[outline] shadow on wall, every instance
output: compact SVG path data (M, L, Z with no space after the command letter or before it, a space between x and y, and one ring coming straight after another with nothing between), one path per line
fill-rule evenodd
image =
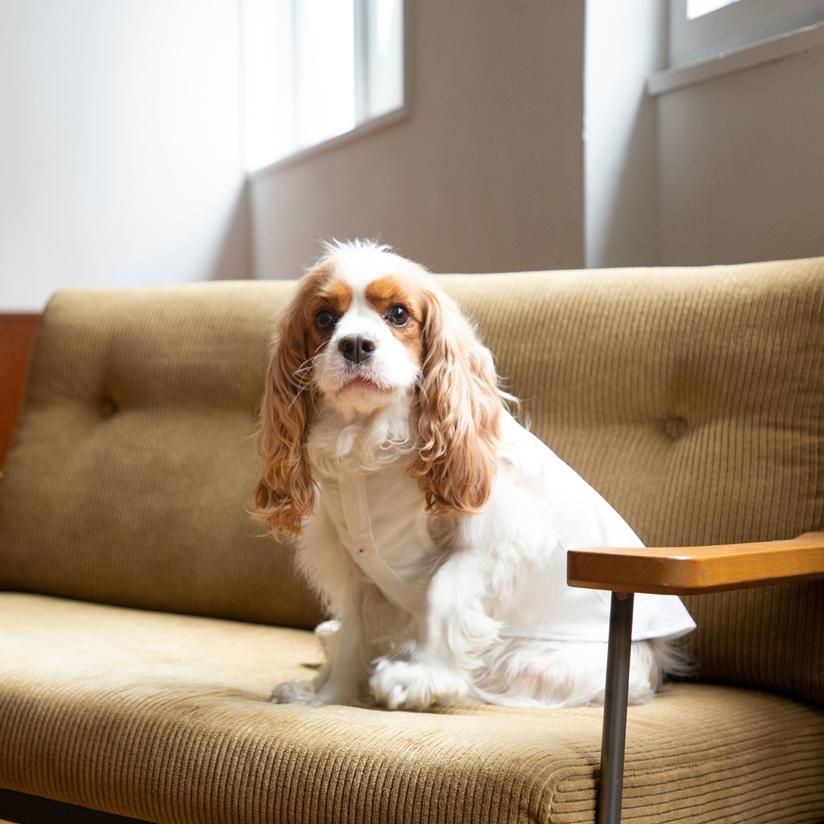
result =
M254 263L252 229L249 188L249 179L245 178L236 195L228 211L228 218L222 235L217 242L212 264L208 266L204 278L208 280L248 279L254 278Z
M603 195L607 199L606 212L602 217L601 232L597 247L591 251L595 259L587 265L606 266L653 266L658 264L656 185L655 171L657 162L656 149L657 131L654 101L645 99L638 106L624 150L621 166L611 184L611 190Z

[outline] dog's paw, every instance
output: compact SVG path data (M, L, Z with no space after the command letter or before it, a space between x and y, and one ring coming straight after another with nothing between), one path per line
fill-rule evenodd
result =
M271 695L270 702L280 704L301 704L309 706L341 705L360 706L364 705L355 694L333 690L327 685L319 687L312 681L292 681L283 683L275 687Z
M334 658L339 645L340 623L338 620L330 619L316 626L314 633L321 645L321 647L327 660Z
M465 678L446 667L437 664L400 661L392 661L382 658L376 662L375 671L370 680L370 689L377 703L392 709L424 710L436 704L442 705L460 703L468 696L469 686Z
M289 681L277 685L273 690L270 699L271 703L282 704L287 704L294 703L308 705L318 705L324 703L317 694L311 681Z

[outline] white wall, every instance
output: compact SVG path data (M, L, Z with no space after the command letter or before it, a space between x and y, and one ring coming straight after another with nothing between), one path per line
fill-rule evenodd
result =
M591 267L656 264L658 258L657 239L657 122L655 101L646 94L647 76L667 64L666 3L661 0L634 0L630 3L617 3L613 0L586 0L585 105L584 116L585 164L586 266Z
M251 267L240 148L238 0L0 0L0 309L40 308L53 290L73 285L131 285L249 275Z
M582 79L584 2L521 0L515 3L479 0L407 0L411 27L408 33L411 98L408 119L321 153L259 173L251 180L256 268L258 277L293 277L320 252L320 238L377 236L438 271L490 271L581 266L583 262L583 160L581 140L583 83Z
M660 146L659 155L660 263L665 264L707 264L824 255L824 47L667 93L658 97Z
M647 76L666 64L669 30L664 0L634 0L633 4L600 0L587 0L587 24L585 132L586 146L586 260L588 266L707 264L824 255L824 47L649 97L643 90ZM698 49L698 36L709 37L745 37L729 20L745 12L760 24L768 11L771 30L754 29L754 36L815 21L823 0L776 4L768 0L748 0L688 24L672 19L672 31L682 35L672 53L683 56L684 27L689 25L689 48ZM673 5L673 14L684 14L684 0Z

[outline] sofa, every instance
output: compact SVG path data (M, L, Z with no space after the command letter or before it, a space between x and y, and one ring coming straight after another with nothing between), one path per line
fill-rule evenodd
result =
M18 821L140 821L198 824L461 822L593 822L598 795L602 708L527 710L468 705L419 714L371 709L270 704L269 692L281 680L312 677L322 659L312 628L323 616L292 567L293 545L267 537L249 515L259 470L255 444L256 420L273 318L290 297L292 281L212 283L130 290L68 290L55 295L39 320L24 402L0 480L0 817ZM476 321L533 430L605 496L651 547L726 545L787 539L824 528L824 259L699 268L633 269L443 276L443 285ZM802 573L778 561L762 586L706 592L684 598L699 627L685 640L695 668L692 677L668 684L654 701L628 709L623 795L624 822L816 822L824 819L824 564L819 553Z

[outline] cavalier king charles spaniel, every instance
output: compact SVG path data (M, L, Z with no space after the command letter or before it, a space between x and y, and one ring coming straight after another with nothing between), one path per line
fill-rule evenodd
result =
M272 701L373 706L411 710L470 701L516 706L566 706L603 703L610 593L568 587L565 582L566 548L590 546L643 546L633 531L594 489L508 412L515 399L500 389L492 356L462 312L425 269L382 246L359 242L337 244L302 278L279 326L266 378L258 445L264 469L256 493L255 515L274 534L297 536L297 565L333 619L316 628L327 659L313 682L288 682L275 687ZM635 605L629 701L639 703L653 697L665 674L680 664L673 640L696 626L677 597L638 594Z

